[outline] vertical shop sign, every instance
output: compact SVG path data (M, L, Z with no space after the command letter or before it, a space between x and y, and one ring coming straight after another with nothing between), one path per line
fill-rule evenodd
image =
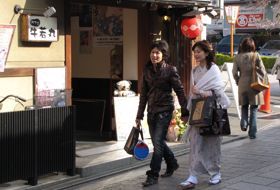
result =
M13 36L14 31L16 26L14 25L0 25L0 72L4 72L4 70L6 62L10 47L12 38Z

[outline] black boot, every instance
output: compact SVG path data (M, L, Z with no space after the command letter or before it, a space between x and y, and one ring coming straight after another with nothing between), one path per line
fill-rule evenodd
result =
M158 183L158 174L153 172L150 170L146 172L147 177L146 181L142 183L143 187L147 187Z
M169 177L173 175L174 171L178 169L179 167L179 163L178 165L177 161L176 159L173 163L167 164L167 168L165 173L160 176L164 178L165 177Z

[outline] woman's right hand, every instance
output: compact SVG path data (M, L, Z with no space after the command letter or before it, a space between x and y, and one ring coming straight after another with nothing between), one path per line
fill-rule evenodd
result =
M200 94L200 93L199 89L195 86L193 86L192 89L192 93L195 94Z

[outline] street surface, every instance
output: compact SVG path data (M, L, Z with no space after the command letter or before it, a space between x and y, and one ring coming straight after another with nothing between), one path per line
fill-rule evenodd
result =
M199 182L195 189L202 190L280 190L280 130L279 119L274 124L258 132L258 139L252 140L248 139L248 138L223 145L222 148L222 183L214 186L209 186L207 182L209 177L206 175L200 175ZM171 178L159 178L159 184L144 188L142 187L141 182L145 180L145 171L149 169L149 167L144 167L127 172L91 182L82 186L73 188L71 189L88 190L131 190L133 189L138 190L142 189L153 190L165 190L178 189L177 185L187 177L189 165L188 162L188 155L182 155L184 156L177 157L180 167ZM166 167L164 163L162 167ZM163 172L165 168L161 171Z

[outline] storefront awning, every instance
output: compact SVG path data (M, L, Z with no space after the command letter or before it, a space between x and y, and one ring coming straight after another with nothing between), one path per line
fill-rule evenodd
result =
M145 2L149 3L164 4L176 6L189 6L191 5L196 6L194 5L199 6L203 6L208 5L212 2L209 0L126 0L126 1L135 2ZM125 0L123 0L124 1L125 3Z
M111 6L109 5L124 7L132 7L137 8L145 6L143 5L146 4L156 4L165 7L171 6L172 7L180 8L193 6L202 7L208 6L211 4L211 0L105 0L72 0L72 2L81 2L97 4L101 4Z

